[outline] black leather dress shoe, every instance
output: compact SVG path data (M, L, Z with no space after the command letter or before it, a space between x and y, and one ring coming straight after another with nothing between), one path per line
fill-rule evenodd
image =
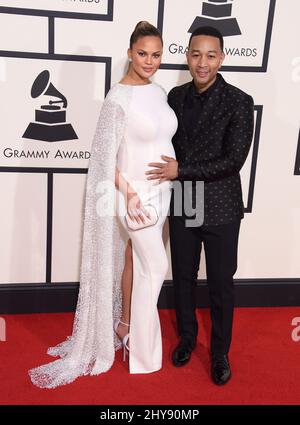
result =
M172 354L172 362L174 366L179 367L183 366L188 363L191 357L192 352L195 346L195 344L193 344L187 341L183 340L181 340L178 345L175 349Z
M231 371L228 357L225 353L225 355L212 355L211 375L212 377L213 382L217 385L222 385L226 384L229 380L231 376Z

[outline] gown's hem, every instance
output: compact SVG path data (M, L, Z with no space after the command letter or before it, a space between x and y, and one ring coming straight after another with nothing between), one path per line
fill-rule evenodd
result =
M131 374L148 374L156 372L162 369L162 366L160 366L158 367L148 371L143 370L139 371L138 370L130 371L128 372Z

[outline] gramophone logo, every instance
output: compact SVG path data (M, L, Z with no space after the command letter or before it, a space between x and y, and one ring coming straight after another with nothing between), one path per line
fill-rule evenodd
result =
M202 16L197 16L188 31L188 32L192 33L195 29L201 26L212 26L216 28L221 32L223 36L230 36L241 35L241 31L238 23L236 17L231 17L232 11L232 3L229 3L228 0L209 0L203 2L202 7Z
M49 96L48 103L40 106L40 108L35 110L35 122L31 122L23 135L24 138L49 142L65 141L69 140L78 139L78 138L71 124L66 122L66 110L68 103L64 95L59 92L50 81L50 72L44 69L37 77L32 85L31 94L31 98L37 98L42 95L45 96ZM57 100L53 100L54 97Z

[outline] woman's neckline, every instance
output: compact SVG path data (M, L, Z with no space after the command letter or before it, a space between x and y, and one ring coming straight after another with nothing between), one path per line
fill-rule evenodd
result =
M135 87L142 87L149 86L153 85L153 82L152 82L145 84L127 84L118 82L117 84L122 86Z

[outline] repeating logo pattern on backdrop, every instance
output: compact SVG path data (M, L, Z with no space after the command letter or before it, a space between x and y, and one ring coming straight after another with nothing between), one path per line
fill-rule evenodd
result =
M45 28L49 38L45 49L47 53L4 50L0 53L13 72L9 73L3 96L7 101L7 109L12 112L13 119L7 123L2 123L2 155L1 160L2 172L22 172L47 173L47 224L46 235L47 245L45 282L52 282L52 233L53 197L56 186L52 184L55 174L85 174L91 139L84 126L88 110L90 123L97 120L90 116L98 109L99 103L110 87L111 71L111 57L99 56L86 56L55 53L56 22L61 18L67 18L87 20L113 21L114 0L9 0L0 0L0 13L44 17ZM163 34L165 44L163 69L186 69L185 54L190 32L198 25L213 25L220 29L225 38L225 51L227 58L222 70L266 72L272 31L273 19L276 0L190 0L186 2L179 0L157 0L154 7L158 7L158 25ZM246 212L251 213L263 107L256 104L256 117L254 139L249 158L243 169L243 182L245 198ZM97 89L96 107L94 93L88 91L94 80L104 82L102 94L100 83ZM298 162L297 169L300 175L300 147L298 147ZM84 92L80 90L82 79L81 75L85 76ZM110 25L105 21L102 36ZM11 125L15 120L18 116L18 125Z
M190 34L196 27L209 25L218 28L225 38L225 50L226 58L222 70L256 72L265 72L267 68L273 21L276 0L189 0L188 8L182 0L159 0L159 9L158 25L163 35L165 45L164 56L164 63L161 68L168 69L187 69L185 56L187 49Z
M12 133L8 127L4 146L2 147L3 165L22 167L34 166L47 167L64 167L81 168L87 165L90 154L88 150L88 142L92 136L83 131L81 116L81 108L76 100L79 94L78 90L66 90L66 78L63 78L61 72L54 71L57 63L57 55L49 50L49 55L53 60L50 67L43 71L41 67L30 72L29 62L27 71L28 88L23 96L28 98L26 115L22 114L25 118L18 132ZM245 14L241 14L239 7L241 0L226 0L210 1L190 0L189 7L182 16L178 12L179 8L174 8L174 3L182 6L182 0L160 0L159 5L159 21L164 32L165 41L173 24L181 28L171 32L172 37L178 36L188 39L195 26L208 24L217 26L228 40L237 39L243 36L249 30ZM44 9L30 9L34 4L33 0L23 0L22 4L29 14L42 14L50 19L54 16L61 17L59 13L73 13L75 18L80 10L97 12L112 11L113 1L91 2L76 2L64 0L46 0L43 4ZM246 195L246 211L251 213L256 167L256 163L259 141L262 108L257 107L258 118L255 130L253 150L244 168ZM276 1L251 0L254 8L261 11L264 24L269 18ZM110 79L110 58L98 58L105 66L105 77L107 83ZM78 56L79 63L93 61L97 58L82 57ZM77 65L64 62L65 74ZM19 13L20 7L13 10L8 6L3 12L10 13ZM26 54L15 52L15 58L26 58ZM70 61L68 55L59 55L59 60ZM21 4L20 0L11 0L10 5L17 6ZM55 46L54 31L48 45ZM250 4L249 0L242 0L243 5ZM35 55L38 60L44 58L37 53ZM265 24L262 33L264 39L266 30ZM31 53L29 53L30 61L32 63ZM68 99L71 93L74 98ZM54 144L48 142L64 142ZM58 10L51 10L56 6ZM31 102L29 95L31 88ZM0 0L0 6L4 2ZM37 103L33 104L33 98ZM21 139L25 142L20 144Z
M60 18L68 18L86 20L96 20L101 31L101 21L113 21L113 0L0 0L0 14L17 15L24 16L24 22L30 22L29 16L33 16L32 23L44 23L44 33L41 33L42 47L39 51L26 50L17 46L12 50L8 39L7 48L0 51L5 66L9 71L5 77L5 84L1 86L6 110L10 115L7 120L2 120L0 145L1 173L33 173L40 176L41 184L45 185L47 219L44 227L39 230L47 248L44 261L45 266L44 277L38 277L39 282L51 283L53 279L53 242L55 231L52 219L54 199L58 185L54 184L59 175L87 174L87 166L90 155L90 146L102 101L111 86L111 56L104 56L56 53L56 24ZM21 207L32 209L32 198L26 196L27 204ZM103 33L110 30L110 25L106 23ZM47 41L43 38L45 34L49 35ZM5 37L1 46L6 45ZM76 207L81 210L81 204ZM43 219L39 224L45 224Z
M22 67L22 72L9 72L2 94L5 98L9 98L14 106L6 109L14 112L13 127L8 119L2 126L2 137L0 143L0 155L2 167L8 166L14 168L16 172L25 167L33 167L42 171L49 168L70 169L86 170L90 156L90 146L102 101L110 87L111 69L111 57L99 56L57 54L55 50L55 24L61 18L107 21L113 21L113 0L74 1L68 0L45 0L38 2L38 9L33 8L37 5L36 0L0 0L0 13L44 17L48 35L48 53L16 51L2 51L1 56L7 56L5 60L11 70ZM89 120L83 119L82 110L89 111ZM97 93L92 92L95 80L99 82ZM82 79L81 75L85 75L87 80L84 86L80 83ZM46 58L48 70L43 63ZM21 94L23 101L19 101Z

